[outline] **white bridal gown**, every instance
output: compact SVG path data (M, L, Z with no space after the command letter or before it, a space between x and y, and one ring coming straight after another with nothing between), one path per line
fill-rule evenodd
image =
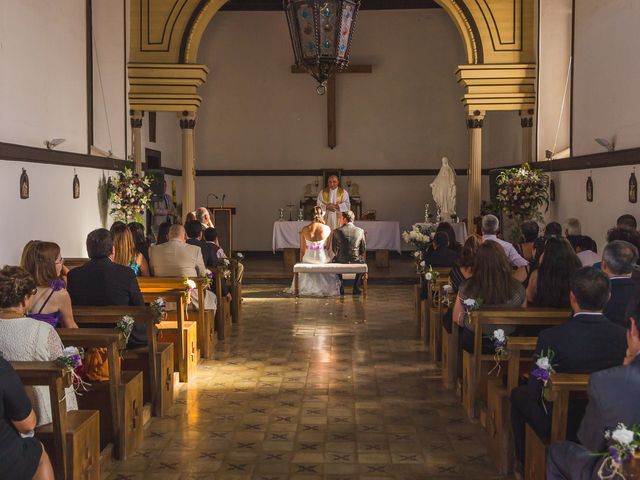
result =
M340 286L338 276L330 273L318 273L311 274L299 273L299 295L322 297L339 295ZM305 239L306 245L306 251L301 263L320 264L330 263L330 258L325 249L325 245L329 238L313 242ZM287 293L294 293L294 284L293 282L291 288L287 290Z

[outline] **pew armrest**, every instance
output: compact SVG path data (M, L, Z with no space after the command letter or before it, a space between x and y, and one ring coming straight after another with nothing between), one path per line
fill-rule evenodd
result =
M552 375L548 387L548 399L553 402L552 422L551 433L551 442L561 441L565 439L566 435L570 395L573 392L583 392L587 390L590 376L587 374L575 374L557 373Z

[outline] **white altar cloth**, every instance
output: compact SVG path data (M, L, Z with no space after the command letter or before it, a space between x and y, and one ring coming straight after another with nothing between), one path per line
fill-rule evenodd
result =
M401 242L399 221L356 221L355 225L365 230L367 246L367 251L386 250L395 251L401 254ZM282 222L274 221L272 247L274 252L288 248L300 249L300 230L310 222L286 221Z

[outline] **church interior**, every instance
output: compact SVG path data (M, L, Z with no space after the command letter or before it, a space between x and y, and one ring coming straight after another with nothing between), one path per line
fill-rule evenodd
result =
M549 431L541 435L528 420L522 453L511 392L533 378L530 367L540 359L541 327L554 329L579 314L575 275L588 277L593 290L604 270L613 299L616 273L610 256L633 247L636 280L636 225L622 237L620 216L640 218L635 165L640 163L640 2L633 0L0 0L0 353L18 373L37 415L38 403L29 392L48 385L51 420L27 436L44 444L50 472L41 463L36 473L0 473L0 478L87 479L488 479L624 478L640 470L640 410L618 422L639 422L626 462L607 461L591 478L575 464L560 474L554 444L582 446L571 429L572 402L592 400L588 377L598 370L563 369L543 383ZM101 353L103 377L86 377L57 358L13 356L17 330L3 329L18 310L22 317L42 313L50 298L58 298L53 286L38 313L44 267L27 268L30 244L56 244L54 276L67 282L59 318L69 318L75 327L55 325L63 346L84 351L85 367ZM117 257L116 223L141 222L143 253L136 242L131 268L135 294L142 300L129 304L76 300L89 285L71 285L74 273L95 259L89 239L97 230L107 234ZM482 246L496 232L523 298L467 307L451 268L471 284ZM561 305L542 305L545 241L571 243L571 256L594 272L557 267L566 293ZM178 253L160 261L160 229L171 243L179 234L208 269L158 275L159 263L177 264ZM4 282L26 270L36 283L16 304ZM450 264L437 264L442 221L447 223L446 250L460 247ZM630 356L638 287L625 299ZM329 278L333 294L305 293L311 278ZM506 346L485 347L493 326L509 336ZM22 433L7 404L0 405L7 431ZM534 178L540 194L529 202L530 191L510 175ZM364 234L359 248L350 236L335 233L352 224ZM2 464L12 463L16 452L0 445ZM137 348L130 346L139 326L145 339ZM104 277L92 289L110 288L114 277ZM527 239L525 223L536 223L534 239ZM359 260L335 260L349 248ZM589 251L595 259L588 264L580 254ZM486 219L500 219L494 232Z

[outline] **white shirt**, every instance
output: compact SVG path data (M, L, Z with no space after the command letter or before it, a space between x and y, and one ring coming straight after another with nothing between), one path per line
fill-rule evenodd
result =
M582 266L588 266L590 267L597 263L601 261L601 257L593 251L589 250L585 250L576 254L582 263Z
M529 262L519 255L514 246L510 243L506 241L500 239L495 235L483 235L483 242L490 240L496 242L501 245L504 250L507 257L512 266L517 267L522 267L527 266Z

